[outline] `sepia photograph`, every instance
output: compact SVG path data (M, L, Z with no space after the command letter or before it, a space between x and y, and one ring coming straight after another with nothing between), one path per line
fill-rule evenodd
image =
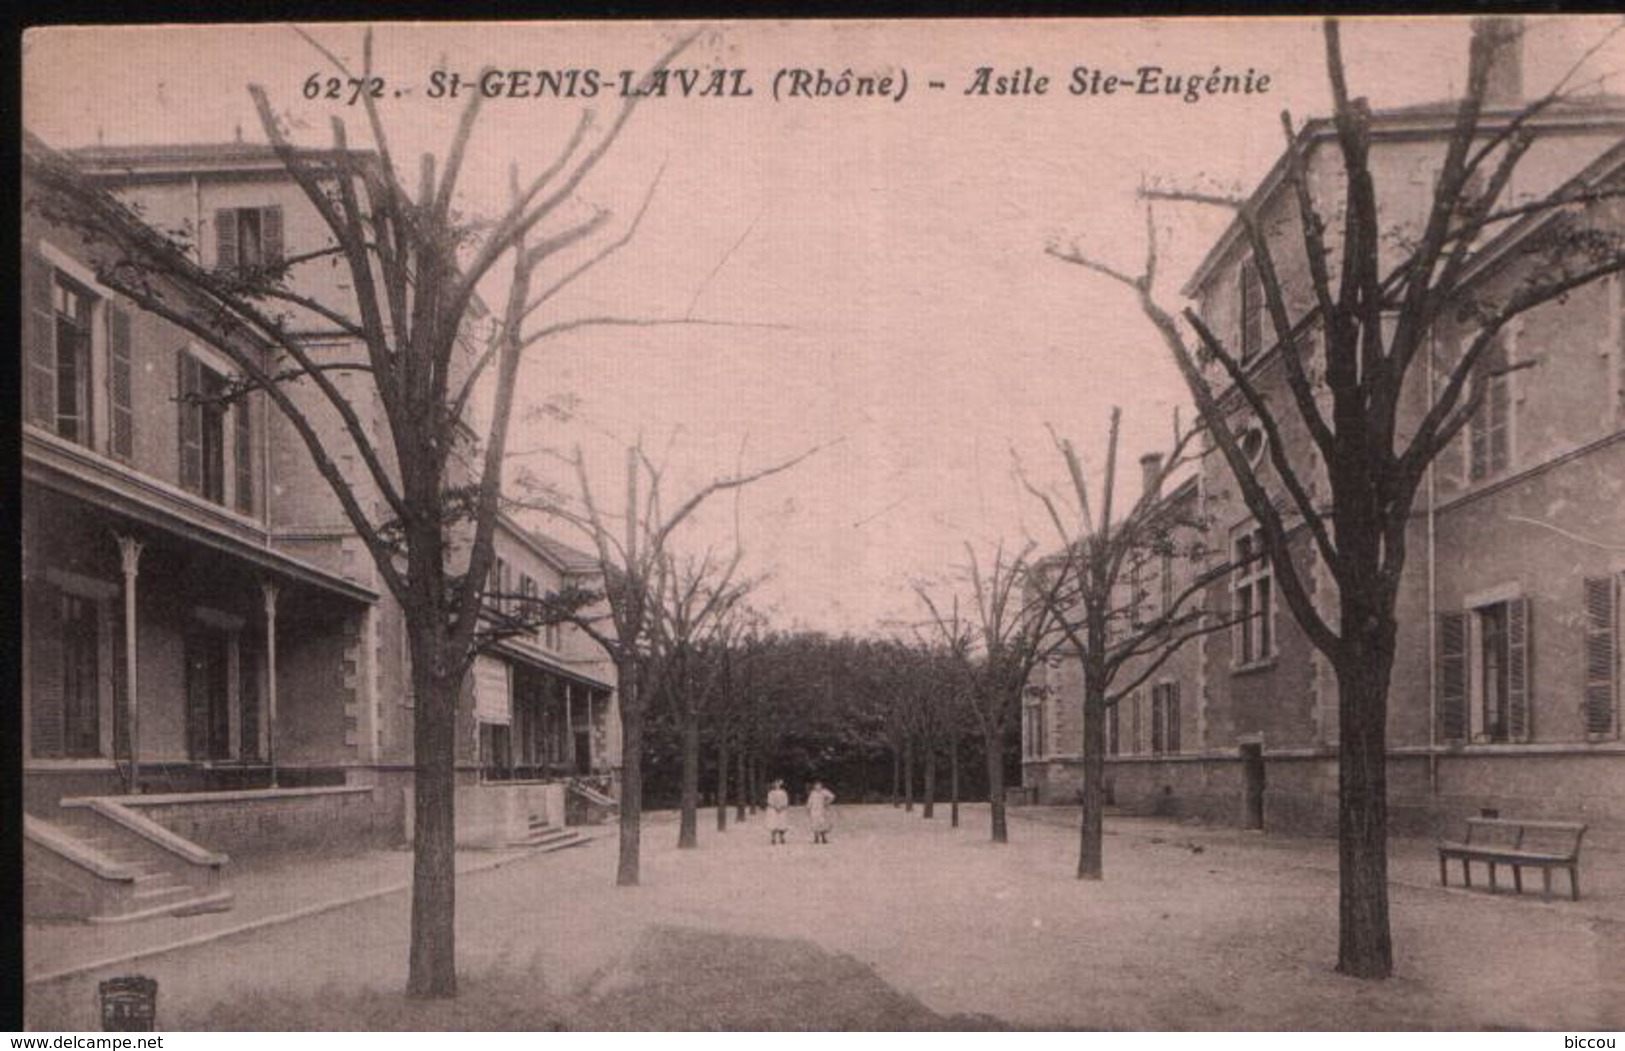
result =
M284 1031L1527 1031L1578 1034L1625 1027L1625 18L1533 12L1467 16L286 23L36 26L22 35L16 419L21 583L15 596L23 1027L30 1033Z

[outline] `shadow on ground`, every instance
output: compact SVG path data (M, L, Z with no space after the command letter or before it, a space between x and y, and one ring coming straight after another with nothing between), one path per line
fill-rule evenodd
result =
M828 952L808 940L719 933L658 925L649 929L629 955L594 974L575 999L583 1028L625 1031L656 1030L816 1030L863 1031L984 1030L1008 1028L985 1015L941 1015L884 982L872 968L847 955Z
M459 995L451 1001L414 1001L393 990L335 988L307 994L245 992L196 1012L158 1003L161 1027L203 1031L518 1031L823 1030L856 1031L983 1030L1007 1028L996 1019L979 1015L941 1015L883 981L872 968L846 955L828 952L808 940L729 934L666 926L648 927L629 952L604 966L568 995L549 988L540 966L499 969L460 979ZM49 987L29 1006L39 1017L84 1015L85 1003L57 1003L73 988L81 1001L94 994L81 983Z

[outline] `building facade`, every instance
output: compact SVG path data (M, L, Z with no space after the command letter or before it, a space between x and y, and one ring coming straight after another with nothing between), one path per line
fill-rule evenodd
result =
M404 618L291 424L259 391L221 401L240 377L229 357L197 335L137 307L97 281L98 245L52 217L35 180L25 176L23 210L23 763L31 903L64 915L108 910L109 892L84 873L142 870L138 855L224 859L227 853L398 841L409 832L413 703ZM481 846L523 842L536 826L565 824L566 792L574 785L596 798L614 791L620 760L613 665L578 627L557 623L502 642L476 662L458 717L460 840ZM72 155L83 175L113 192L156 230L179 231L198 265L227 268L277 260L323 246L321 222L268 149L235 145L88 150ZM494 587L517 596L595 586L596 560L506 518L499 522ZM383 415L355 373L335 375L378 448L389 448ZM323 302L346 302L337 271L324 267L297 290ZM186 898L177 889L140 908L129 894L113 910L136 915ZM312 327L306 343L337 359L347 348L332 334ZM338 463L373 509L380 503L349 454ZM340 446L337 415L314 408L309 417Z
M1486 405L1434 464L1413 514L1398 614L1400 637L1389 697L1389 806L1396 832L1459 832L1459 818L1486 812L1587 821L1597 844L1625 847L1625 746L1621 742L1621 597L1625 565L1625 285L1616 274L1521 316L1502 333ZM1267 561L1234 571L1207 591L1206 610L1241 623L1205 636L1167 666L1181 715L1177 743L1144 729L1170 698L1131 698L1121 703L1107 775L1115 803L1130 812L1167 814L1283 831L1335 832L1337 810L1337 685L1330 667L1282 607ZM1535 200L1560 187L1615 187L1625 180L1625 106L1608 98L1551 109L1534 122L1535 138L1506 199ZM1238 226L1216 243L1185 289L1204 319L1234 348L1266 398L1289 399L1254 266ZM1420 107L1375 118L1371 161L1383 213L1398 233L1422 219L1440 163L1454 108ZM1025 775L1042 801L1073 802L1079 781L1078 691L1065 667L1047 669L1051 689L1031 691L1029 704L1048 711L1024 724L1051 728L1043 740L1024 734ZM1221 456L1208 455L1196 481L1214 547L1240 563L1260 541ZM1496 301L1525 278L1541 219L1519 220L1482 245L1462 296ZM1413 426L1464 341L1465 301L1444 314L1432 337L1429 362L1407 379L1407 426ZM1340 168L1331 129L1321 122L1307 128L1310 181L1323 207L1339 193ZM1314 306L1297 247L1275 253L1288 303L1305 339L1316 340ZM1293 230L1295 209L1281 162L1252 196L1267 229ZM1335 589L1303 530L1292 535L1294 558L1320 609L1335 612ZM1281 413L1284 451L1306 479L1320 479L1309 437L1291 410ZM1588 220L1616 233L1625 229L1625 211L1606 199L1589 207ZM1231 391L1245 452L1261 457L1264 441ZM1511 107L1486 118L1486 128L1513 118Z

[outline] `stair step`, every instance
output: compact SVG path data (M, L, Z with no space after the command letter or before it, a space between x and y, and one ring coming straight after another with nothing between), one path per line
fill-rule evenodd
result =
M587 845L593 841L590 837L574 834L567 838L556 840L540 845L535 848L538 853L550 853Z
M148 886L164 884L180 884L185 882L176 877L173 873L158 870L137 873L134 878L134 883L138 886Z
M563 844L572 844L578 841L586 841L584 837L577 831L573 829L556 828L537 832L514 843L514 846L534 849Z
M163 916L183 917L210 912L226 911L232 908L235 896L229 891L218 891L174 900L143 901L143 907L129 912L89 916L89 922L97 925L130 922Z
M143 889L137 887L132 896L135 900L150 903L163 899L175 899L193 896L196 890L189 885L177 883L171 883Z

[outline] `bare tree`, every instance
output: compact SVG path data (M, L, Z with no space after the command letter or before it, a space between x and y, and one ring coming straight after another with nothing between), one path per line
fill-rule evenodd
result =
M708 552L697 558L681 559L668 553L657 579L658 600L652 625L653 657L661 666L662 691L675 714L682 743L682 769L678 848L691 849L698 845L698 823L701 723L724 686L728 651L741 624L740 605L755 582L736 578L744 549L737 549L725 563Z
M1521 162L1543 132L1542 118L1564 106L1593 47L1541 98L1507 109L1488 104L1492 72L1523 30L1509 19L1481 19L1472 25L1466 86L1442 139L1442 164L1413 226L1389 212L1396 193L1373 158L1379 116L1348 87L1339 22L1324 23L1326 67L1332 98L1333 179L1310 175L1318 129L1284 114L1283 217L1264 212L1265 201L1191 192L1147 191L1147 254L1140 274L1125 273L1071 246L1051 245L1050 253L1127 286L1166 345L1261 534L1278 587L1299 627L1332 667L1339 687L1339 972L1381 979L1393 970L1387 886L1386 728L1389 684L1397 632L1395 606L1407 552L1406 526L1429 467L1481 410L1511 367L1496 352L1512 321L1625 266L1617 222L1610 230L1602 202L1620 189L1588 172L1532 199L1514 198L1510 189ZM1197 308L1167 309L1156 298L1155 200L1232 210L1256 271L1278 364L1257 370ZM1335 609L1318 609L1294 551L1308 544L1336 587ZM1497 282L1484 282L1482 263L1507 244L1518 245ZM1256 421L1269 454L1254 464L1242 436Z
M975 610L968 616L961 613L957 599L950 604L938 603L923 586L915 588L942 643L962 668L964 699L969 703L982 743L991 811L990 838L995 843L1009 842L1004 794L1005 743L1021 709L1021 698L1032 673L1056 647L1051 623L1060 581L1035 579L1028 557L1033 545L1012 556L998 543L985 568L973 545L966 543L967 573Z
M481 110L483 94L471 93L442 157L424 154L415 180L400 173L380 109L370 92L360 95L370 146L354 148L346 122L333 118L331 147L315 151L295 145L262 86L249 88L267 141L323 226L325 243L263 265L204 268L181 241L153 230L42 144L30 139L26 163L49 193L49 217L95 242L98 279L145 309L218 348L242 373L224 400L262 391L296 432L405 616L415 695L414 851L409 995L442 998L456 994L454 824L455 714L459 692L476 653L488 643L489 571L502 496L504 462L519 370L531 348L566 333L597 326L688 323L694 320L608 316L548 317L559 294L626 244L637 224L547 281L541 269L605 231L611 214L599 208L583 218L573 203L585 180L614 146L640 100L630 94L605 126L584 111L551 163L526 182L511 172L511 200L493 220L470 222L455 204ZM319 267L338 267L350 289L345 302L310 295L298 275ZM493 407L484 434L473 435L466 409L489 372ZM351 348L336 358L309 339L312 330ZM361 83L374 72L371 30L364 36ZM383 425L370 428L360 399L382 406ZM481 289L499 290L484 333ZM694 38L689 33L653 65L660 71ZM332 51L305 36L346 77L353 71ZM362 465L353 477L339 465L350 454ZM338 433L320 421L336 417Z
M569 505L550 499L540 509L584 530L591 540L606 587L608 618L578 616L574 621L610 655L618 671L618 705L622 726L622 772L617 885L634 886L639 884L642 801L642 766L647 702L661 688L662 662L657 659L662 600L674 576L673 533L711 497L787 470L816 453L817 447L765 468L714 479L668 510L663 493L664 469L646 455L640 442L627 450L625 500L620 533L593 493L586 460L578 446L570 459L578 485L578 501Z
M1050 614L1047 624L1080 661L1083 680L1082 768L1079 879L1103 879L1104 766L1108 712L1152 678L1185 644L1205 634L1230 628L1234 619L1210 615L1202 601L1209 586L1231 570L1232 565L1207 565L1175 583L1175 565L1199 566L1209 557L1203 538L1207 527L1199 508L1164 493L1164 484L1190 464L1186 454L1197 432L1175 428L1175 439L1167 455L1147 458L1142 492L1126 513L1116 516L1120 409L1113 408L1097 504L1092 498L1081 460L1070 442L1054 434L1053 440L1066 465L1073 499L1067 513L1055 498L1022 476L1023 486L1041 502L1061 544L1059 552L1042 563L1033 574L1043 584L1036 591ZM1170 575L1153 604L1145 586L1155 561L1157 572Z
M716 825L719 832L727 830L730 792L736 804L736 821L744 822L747 792L743 773L747 743L747 724L754 695L752 690L755 659L761 644L760 632L765 622L759 612L737 602L729 611L728 622L719 626L705 656L716 666L716 694L708 708L717 755L716 800ZM740 776L730 781L730 760L737 762L740 768Z

